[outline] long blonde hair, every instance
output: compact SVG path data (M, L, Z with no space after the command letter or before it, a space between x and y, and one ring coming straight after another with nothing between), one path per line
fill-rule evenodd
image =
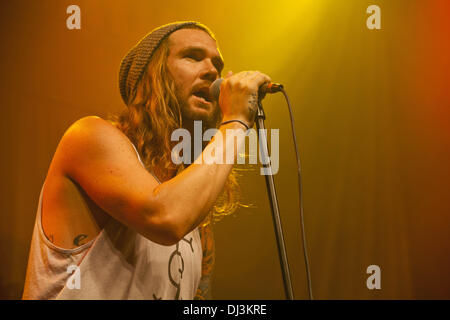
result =
M161 182L168 180L185 168L183 164L179 165L174 164L171 158L171 151L176 142L171 141L171 135L174 130L182 127L182 120L180 104L175 93L175 85L167 69L167 58L169 54L168 38L165 38L155 51L141 79L138 83L135 91L131 93L126 110L117 115L110 116L109 121L125 134L136 147L146 168L158 177ZM233 213L240 204L240 189L234 167L225 184L224 188L203 224L208 224L211 220L218 221L223 217ZM188 28L197 28L195 25Z

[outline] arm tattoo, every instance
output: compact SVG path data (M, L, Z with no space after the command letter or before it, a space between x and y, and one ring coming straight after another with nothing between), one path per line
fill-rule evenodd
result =
M258 94L256 93L252 93L248 101L249 105L248 107L250 115L250 119L252 119L253 120L255 118L256 112L258 108Z
M211 223L207 225L199 228L201 240L202 240L203 257L202 260L202 274L201 278L194 300L201 300L212 299L210 284L215 261L215 247L213 234L212 230Z
M73 243L74 245L78 246L83 245L79 242L81 241L88 237L86 234L80 234L74 238Z

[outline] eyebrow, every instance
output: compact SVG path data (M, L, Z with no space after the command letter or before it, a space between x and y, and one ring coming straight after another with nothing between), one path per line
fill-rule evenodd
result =
M182 55L187 53L190 52L199 52L205 54L206 52L206 50L204 48L195 46L189 46L185 48L181 51L181 53ZM220 72L223 70L224 66L224 62L220 56L218 55L216 55L211 59L214 65L218 70Z

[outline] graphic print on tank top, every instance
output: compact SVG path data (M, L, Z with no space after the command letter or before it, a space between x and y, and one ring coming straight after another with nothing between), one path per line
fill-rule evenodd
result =
M190 239L183 238L181 241L176 244L175 249L170 256L168 263L168 276L170 283L177 289L175 296L172 298L175 300L184 300L180 297L181 287L181 282L183 278L184 266L184 260L181 251L179 250L180 246L183 242L187 243L190 247L193 254L194 252L193 241L193 237L190 237ZM175 261L175 259L179 259L182 268L177 268ZM154 300L161 300L163 298L154 293L153 296Z
M179 249L183 242L189 245L191 250L192 254L194 254L193 237L189 239L184 238L176 244L175 249L171 254L168 263L168 278L172 286L176 287L176 292L174 297L171 299L178 300L183 300L180 295L181 291L181 285L183 277L184 269L184 259L182 253ZM132 145L135 151L139 160L144 167L156 180L160 185L161 183L158 178L152 171L147 169L142 161L138 151L137 150L133 143ZM158 293L153 293L153 300L162 300L162 296L157 294ZM179 259L180 268L177 267L176 259Z

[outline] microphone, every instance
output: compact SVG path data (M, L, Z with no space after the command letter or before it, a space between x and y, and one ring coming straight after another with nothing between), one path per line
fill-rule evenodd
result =
M262 84L259 88L258 95L259 99L260 99L264 98L267 93L275 93L280 91L283 89L283 85L278 83L274 83L270 82L271 83L266 83ZM220 86L222 82L224 79L223 78L219 78L212 83L209 90L210 96L213 99L217 101L219 100L220 92Z

